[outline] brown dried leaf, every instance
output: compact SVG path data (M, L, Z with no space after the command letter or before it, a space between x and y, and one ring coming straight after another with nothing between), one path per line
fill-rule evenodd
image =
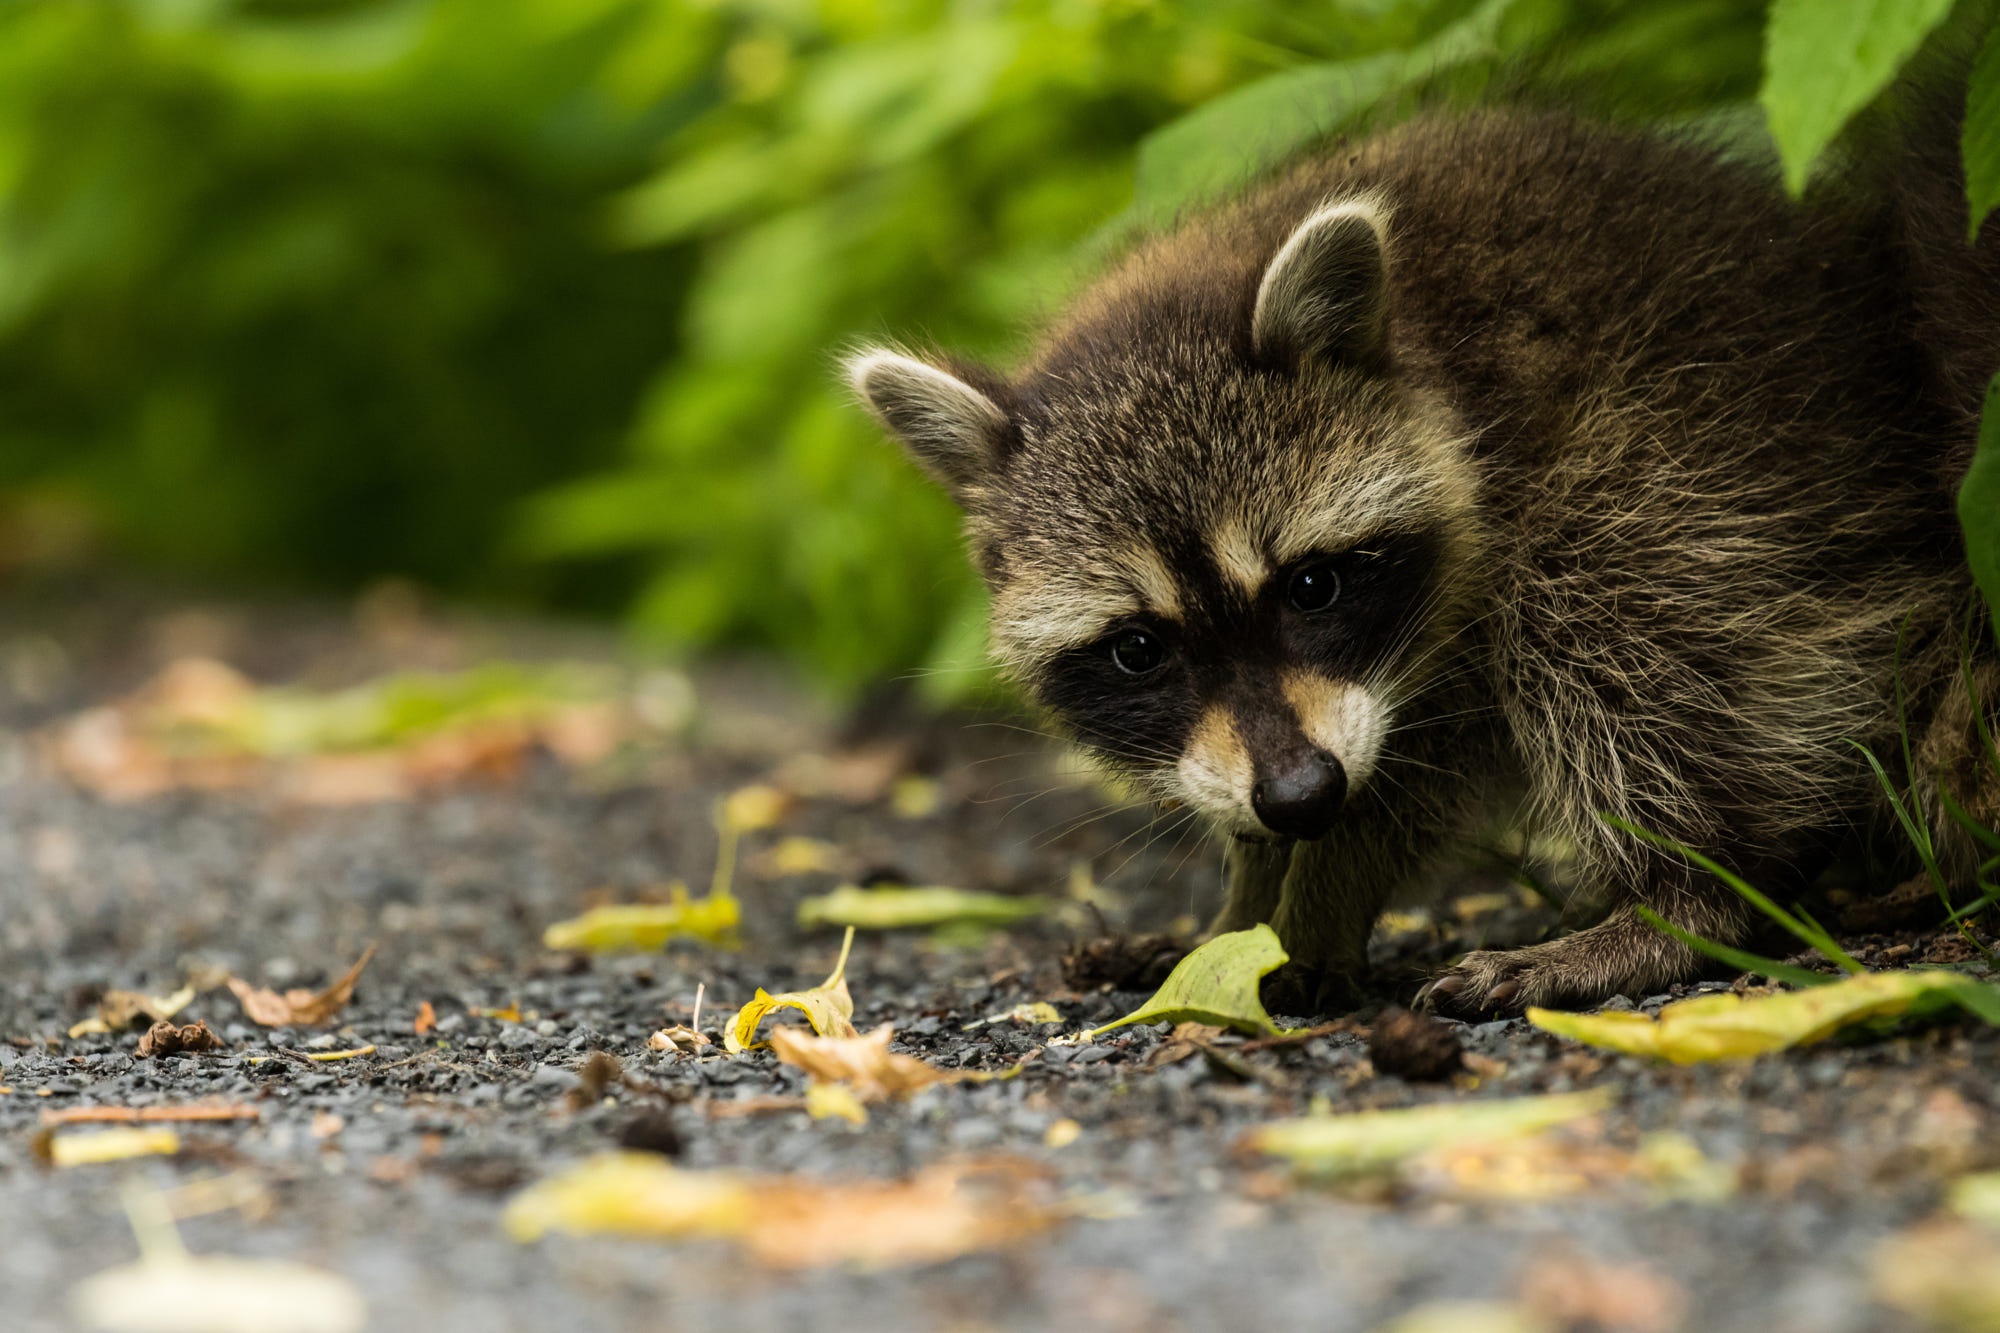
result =
M1617 1264L1601 1262L1577 1253L1558 1251L1538 1256L1521 1279L1521 1301L1531 1312L1559 1328L1592 1328L1630 1333L1663 1333L1681 1327L1687 1305L1686 1294L1677 1283L1642 1264Z
M359 976L376 951L377 945L371 944L351 968L323 991L317 993L294 988L281 995L266 988L256 988L232 976L227 984L239 1000L247 1017L263 1026L319 1026L331 1021L348 1003Z
M885 1023L869 1033L851 1037L820 1037L791 1028L773 1029L769 1041L781 1062L802 1068L817 1081L850 1084L858 1097L865 1102L905 1095L939 1082L954 1081L959 1075L943 1071L909 1055L890 1052L888 1046L894 1035L891 1025Z
M149 1026L171 1018L195 998L196 988L191 984L168 996L154 997L141 992L114 989L106 991L98 1004L97 1013L67 1029L71 1038L90 1034L121 1032L136 1025Z

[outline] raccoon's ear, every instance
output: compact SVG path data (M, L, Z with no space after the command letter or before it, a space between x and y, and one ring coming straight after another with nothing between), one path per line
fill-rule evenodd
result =
M1386 233L1382 209L1371 199L1324 206L1300 224L1275 254L1259 282L1252 320L1252 345L1259 359L1292 367L1308 362L1367 367L1378 366L1386 354L1387 324Z
M984 481L997 465L1012 427L1008 418L992 396L955 375L905 355L872 347L848 357L844 363L850 385L881 424L902 442L918 463L957 497Z

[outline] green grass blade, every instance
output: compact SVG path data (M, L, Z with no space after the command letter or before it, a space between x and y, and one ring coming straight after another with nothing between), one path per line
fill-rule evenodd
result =
M1850 740L1851 744L1864 755L1889 801L1894 815L1917 851L1941 899L1950 907L1948 887L1936 860L1928 831L1913 817L1879 760L1868 747Z
M1827 984L1836 978L1714 942L1674 925L1647 908L1637 907L1636 913L1650 925L1699 953L1722 962L1743 972L1762 975L1803 987Z
M1600 812L1599 818L1611 826L1654 846L1681 856L1713 875L1759 911L1850 974L1867 970L1839 946L1827 932L1794 916L1740 877L1698 851L1650 832L1609 813Z

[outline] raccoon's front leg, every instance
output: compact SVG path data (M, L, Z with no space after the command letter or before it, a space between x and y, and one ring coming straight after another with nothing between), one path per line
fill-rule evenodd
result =
M1339 830L1325 839L1296 846L1271 923L1291 959L1267 984L1266 1003L1293 1017L1345 1013L1360 1005L1368 973L1367 946L1373 926L1397 886L1414 872L1414 864L1384 860L1381 848L1368 846L1350 830Z
M1690 948L1646 923L1632 907L1622 907L1598 924L1546 943L1505 950L1482 950L1471 953L1427 986L1419 997L1419 1006L1464 1015L1514 1013L1531 1006L1593 1004L1620 993L1637 997L1654 994L1694 973L1702 961ZM1669 918L1691 933L1720 942L1736 939L1742 929L1742 919L1722 904L1696 897Z
M1224 856L1226 902L1208 929L1211 935L1247 929L1261 923L1270 923L1276 913L1295 844L1290 839L1255 842L1232 836L1227 839Z

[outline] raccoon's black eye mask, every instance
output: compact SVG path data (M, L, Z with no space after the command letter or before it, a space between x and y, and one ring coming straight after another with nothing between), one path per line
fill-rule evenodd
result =
M1421 531L1378 534L1343 552L1310 554L1277 571L1253 600L1224 583L1218 572L1195 573L1186 580L1191 611L1184 622L1140 616L1118 622L1093 642L1060 655L1039 674L1035 685L1042 702L1066 718L1080 740L1138 763L1160 762L1178 751L1208 702L1246 678L1269 677L1286 668L1301 668L1338 679L1357 679L1386 666L1406 639L1425 598L1440 548L1437 538Z

